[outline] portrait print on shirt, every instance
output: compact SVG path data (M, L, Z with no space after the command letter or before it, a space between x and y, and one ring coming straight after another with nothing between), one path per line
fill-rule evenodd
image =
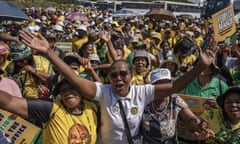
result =
M83 125L79 124L75 124L69 129L68 136L68 144L82 143L83 144L90 144L91 142L91 134L90 136L88 129Z

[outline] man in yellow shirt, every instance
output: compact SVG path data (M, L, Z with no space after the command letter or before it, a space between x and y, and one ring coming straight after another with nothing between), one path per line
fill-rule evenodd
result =
M7 66L6 69L6 74L8 77L12 77L18 84L24 97L37 98L39 97L38 93L39 87L42 84L50 77L50 75L54 73L51 66L49 61L45 58L41 56L36 55L32 55L29 48L26 45L22 44L15 44L11 46L10 51L11 51L10 56L12 60Z
M201 35L201 29L197 27L196 27L194 31L194 39L198 47L201 47L204 40L203 39Z
M88 42L87 29L87 27L85 25L81 24L76 28L77 33L76 31L76 33L74 37L73 36L72 47L72 51L74 52L78 52L78 51L84 44Z

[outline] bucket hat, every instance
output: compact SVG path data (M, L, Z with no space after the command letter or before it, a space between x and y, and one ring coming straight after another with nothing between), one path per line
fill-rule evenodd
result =
M23 59L31 56L32 55L30 50L31 49L26 46L27 45L22 44L14 43L16 44L12 44L10 48L10 58L14 61L22 60Z

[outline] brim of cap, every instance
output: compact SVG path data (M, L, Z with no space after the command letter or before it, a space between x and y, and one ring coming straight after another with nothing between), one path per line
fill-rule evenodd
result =
M153 84L160 80L160 78L159 78L157 79L156 79L150 82Z
M167 63L173 63L175 66L175 70L173 71L177 71L179 67L179 64L173 60L165 60L161 63L160 68L166 68L163 66Z
M33 55L31 55L27 56L19 57L15 58L11 58L12 61L16 61L23 60L23 59L31 57Z
M152 81L151 80L151 84L155 84L157 81L162 80L170 80L167 78L158 78L156 79Z
M65 63L69 64L73 62L75 62L79 63L80 66L80 63L77 57L71 56L65 56L63 60L64 60Z
M191 49L189 52L185 52L185 53L180 52L181 55L184 56L188 56L192 54L192 53Z

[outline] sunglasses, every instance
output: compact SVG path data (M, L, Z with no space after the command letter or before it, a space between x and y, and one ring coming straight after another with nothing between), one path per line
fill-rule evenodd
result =
M129 74L128 73L127 71L120 71L118 72L111 72L110 75L111 78L117 78L120 74L121 77L125 77Z

